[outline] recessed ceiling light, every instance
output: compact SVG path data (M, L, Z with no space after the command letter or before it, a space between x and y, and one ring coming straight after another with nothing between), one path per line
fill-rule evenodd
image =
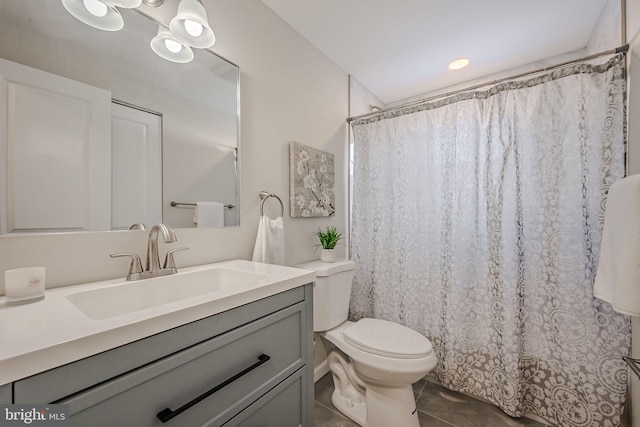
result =
M465 67L469 64L470 60L467 58L460 58L450 62L448 68L452 70L457 70L461 69Z

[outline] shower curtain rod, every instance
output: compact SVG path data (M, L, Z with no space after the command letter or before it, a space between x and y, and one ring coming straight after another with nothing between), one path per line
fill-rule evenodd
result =
M387 108L376 111L347 118L347 122L349 123L357 119L372 117L388 112L400 109L420 105L438 99L478 89L484 87L497 84L502 82L516 79L530 75L548 71L554 69L575 63L591 60L602 56L628 52L629 48L629 43L625 45L612 49L554 65L502 78L441 94Z

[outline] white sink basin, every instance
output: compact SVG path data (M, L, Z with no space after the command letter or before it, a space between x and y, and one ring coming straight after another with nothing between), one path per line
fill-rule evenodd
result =
M261 274L221 267L197 271L193 271L137 281L131 281L103 288L89 290L67 295L67 299L88 317L94 319L105 319L156 307L189 298L196 297L211 293L235 292L257 286L269 276Z

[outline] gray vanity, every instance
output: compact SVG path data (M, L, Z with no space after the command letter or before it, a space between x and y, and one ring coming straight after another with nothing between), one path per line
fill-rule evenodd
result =
M196 307L210 307L216 313L35 374L0 386L0 402L40 404L47 403L68 404L73 426L222 426L309 426L313 425L312 287L309 272L281 266L281 270L306 272L285 280L263 279L253 290L242 284L233 287L239 291L233 295L214 297L216 292L203 294ZM235 308L223 310L215 303L230 297ZM69 300L69 295L47 296L51 304L57 299ZM256 263L236 261L246 267ZM245 303L238 304L236 298L244 299ZM119 286L137 286L136 282ZM178 310L189 312L189 308ZM145 321L154 323L152 318Z
M12 403L12 402L11 384L6 384L2 386L0 386L0 405L4 404L8 404Z

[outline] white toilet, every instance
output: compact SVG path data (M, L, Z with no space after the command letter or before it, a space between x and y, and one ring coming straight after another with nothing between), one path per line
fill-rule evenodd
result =
M391 426L418 427L419 423L412 386L434 368L437 360L429 340L417 332L399 324L378 319L362 319L356 322L347 321L352 281L355 265L351 259L332 263L316 261L299 265L296 267L316 271L317 278L314 288L314 331L321 332L327 351L327 359L334 381L335 389L332 395L332 403L343 413L361 426L372 427L386 427Z

